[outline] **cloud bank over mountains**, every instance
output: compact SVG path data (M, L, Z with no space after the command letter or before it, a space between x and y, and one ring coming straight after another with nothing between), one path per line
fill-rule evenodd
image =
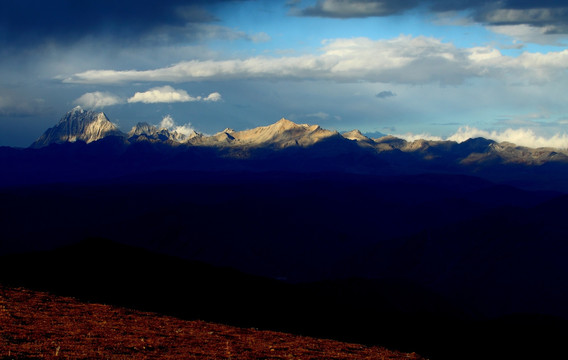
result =
M411 133L393 135L408 141L425 140L440 141L447 140L461 143L470 139L479 138L483 138L493 140L500 143L505 142L521 146L532 148L547 148L568 149L568 136L567 132L554 134L550 136L543 136L536 134L534 130L527 128L520 128L516 129L508 128L500 131L494 130L491 131L483 130L473 127L466 126L459 128L457 132L447 137L436 136L426 133L413 134Z
M165 129L171 131L176 132L183 135L188 136L195 134L196 132L195 130L189 122L183 125L177 125L171 115L165 115L157 127L159 129Z
M194 60L181 62L171 66L147 70L90 70L74 74L63 79L63 83L88 84L117 84L142 81L147 82L172 82L176 83L212 80L265 79L272 80L329 80L341 82L375 82L405 84L437 83L447 85L458 85L470 78L486 78L517 79L522 78L532 82L547 81L568 69L568 50L545 53L524 53L517 57L506 56L496 49L488 46L468 48L460 48L432 37L399 35L397 38L376 40L365 38L337 39L324 41L319 55L311 55L275 57L260 56L243 59L221 60Z
M488 131L466 126L467 127L460 128L456 133L446 139L451 141L462 142L471 138L482 137L500 142L509 142L520 146L524 146L533 148L546 147L565 149L568 148L568 133L555 134L549 137L539 136L533 130L525 128L513 129L509 128L502 131Z

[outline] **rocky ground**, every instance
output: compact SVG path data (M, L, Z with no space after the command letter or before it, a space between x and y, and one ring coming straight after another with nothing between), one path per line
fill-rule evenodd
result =
M150 359L154 358L167 359L383 359L397 360L401 359L424 359L416 354L407 354L380 348L305 337L269 331L239 328L199 321L188 321L152 313L136 311L107 305L80 302L72 298L55 296L47 293L18 288L11 288L0 285L0 359L64 358L75 359Z

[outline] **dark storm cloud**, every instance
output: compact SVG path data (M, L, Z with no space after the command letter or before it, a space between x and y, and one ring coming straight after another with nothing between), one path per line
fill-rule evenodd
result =
M295 14L303 16L309 16L339 18L356 18L386 16L400 14L412 9L422 6L430 11L437 13L468 10L472 19L477 22L487 25L497 26L508 25L529 25L535 27L546 27L546 33L568 33L568 0L546 0L541 1L517 0L496 1L478 0L432 0L426 1L402 0L318 0L314 6L296 9Z
M301 10L298 14L304 16L326 17L337 18L371 17L378 16L387 16L402 13L407 10L416 7L420 2L416 0L328 0L318 0L314 6L307 7Z
M535 27L546 27L546 33L568 33L568 3L560 1L555 3L543 2L537 2L532 4L528 4L524 1L520 1L514 2L512 1L501 7L488 7L477 9L473 16L474 20L481 23L498 26L509 25L529 25Z
M511 25L528 25L536 27L548 27L548 32L553 32L564 33L568 32L568 1L564 0L544 0L540 1L528 0L508 0L502 1L468 0L459 1L451 0L439 0L431 2L430 8L435 12L467 10L471 10L473 20L483 24L496 26Z
M88 37L106 36L126 42L137 41L151 33L154 29L166 26L174 27L187 25L189 23L209 23L217 19L205 8L223 0L211 1L163 0L159 1L151 0L124 1L116 0L84 0L80 1L72 0L19 0L17 1L2 1L0 5L0 44L7 46L23 46L45 42L70 43Z

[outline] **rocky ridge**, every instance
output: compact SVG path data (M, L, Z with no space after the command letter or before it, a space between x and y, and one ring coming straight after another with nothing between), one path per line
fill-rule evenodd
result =
M539 165L552 162L568 163L568 151L564 149L542 148L530 148L504 142L500 143L482 138L470 139L462 143L446 140L440 141L423 139L408 141L390 135L372 139L364 135L358 130L340 133L322 128L318 125L298 124L284 118L271 125L240 131L236 131L229 128L210 136L194 132L188 135L145 123L138 123L126 135L101 112L86 111L77 106L66 114L55 127L49 129L30 147L39 148L56 143L83 141L87 143L94 142L109 136L118 136L123 138L126 144L144 141L155 143L165 143L172 146L190 146L243 149L259 148L282 149L292 147L310 147L324 140L334 139L344 143L353 142L366 150L370 149L378 155L405 153L423 160L447 160L464 165L505 163L510 164Z
M60 143L82 141L88 143L96 141L108 136L114 135L123 136L116 124L112 123L102 111L98 113L91 111L84 111L81 107L77 106L66 114L55 127L50 128L30 146L36 148L47 146L54 143Z

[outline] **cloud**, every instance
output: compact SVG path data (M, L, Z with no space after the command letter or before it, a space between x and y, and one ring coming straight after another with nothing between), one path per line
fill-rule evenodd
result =
M192 97L184 90L177 90L170 86L159 87L153 88L145 92L136 92L135 95L128 99L128 103L135 103L139 102L146 103L165 103L184 102L197 101L197 98Z
M168 85L166 86L152 88L145 92L136 92L132 97L128 99L128 103L136 103L140 102L145 103L166 103L183 102L206 101L210 101L215 102L221 100L221 95L217 92L212 93L205 97L198 96L196 97L190 96L185 90L179 89L175 89Z
M524 25L536 28L542 28L546 34L568 34L568 4L563 1L546 0L538 1L515 0L499 1L475 0L427 0L423 1L411 0L318 0L315 5L302 8L295 2L288 5L293 7L292 14L299 16L307 16L337 18L350 18L379 17L397 15L413 9L417 9L444 16L448 14L466 13L464 21L473 21L488 26L494 27Z
M488 46L468 48L460 48L435 38L421 36L415 37L402 35L392 39L373 40L368 38L337 39L324 41L319 55L310 55L274 57L252 57L245 59L189 61L184 61L168 67L148 70L89 70L64 78L65 83L110 84L145 81L150 82L184 82L210 80L254 79L285 80L331 80L341 82L376 82L406 84L416 84L437 83L449 85L462 84L467 78L482 77L506 77L535 82L555 79L568 68L568 50L545 53L523 53L517 57L504 56L499 50Z
M219 19L215 16L210 13L204 8L199 6L195 4L189 5L183 5L179 6L175 9L175 13L186 22L195 23L204 23L218 21Z
M418 140L440 141L444 140L443 139L442 137L432 135L428 133L421 133L417 134L409 133L405 133L407 134L393 135L395 136L410 142Z
M74 101L74 104L79 105L86 108L103 108L107 106L110 106L124 103L123 99L115 95L108 92L101 92L98 91L94 92L86 93Z
M215 102L222 100L222 98L221 94L217 92L213 92L206 97L204 98L198 97L198 99L200 99L204 101L208 101Z
M16 96L16 97L10 94L0 94L0 116L17 116L15 117L36 115L46 111L46 105L44 99L29 99L24 97Z
M358 18L380 16L386 16L400 13L413 8L418 5L419 1L415 0L399 0L395 1L389 0L318 0L315 5L304 8L298 11L296 15L305 16L327 17L336 18Z
M91 70L76 74L63 80L69 83L119 83L139 81L164 81L179 82L209 80L248 79L326 79L347 82L369 81L375 82L419 83L438 82L448 84L461 83L465 78L476 75L477 70L471 63L469 50L459 49L452 45L433 38L401 36L393 39L375 41L367 38L337 39L324 42L321 55L307 55L292 57L252 57L244 60L238 59L216 61L212 60L200 61L196 60L181 62L169 67L150 70L137 71Z
M271 38L268 34L264 32L260 32L260 33L253 34L248 36L248 38L252 41L256 43L260 43L267 42L271 40Z
M250 34L246 32L217 24L203 23L189 23L182 25L164 25L156 28L141 37L143 42L159 46L171 44L210 40L212 39L231 40L244 40L256 43L267 42L271 39L269 35L263 32Z
M551 32L557 32L566 33L568 30L568 7L565 3L561 6L549 4L548 8L545 4L536 2L528 7L518 7L514 4L504 6L500 8L491 8L477 11L475 18L478 22L484 23L490 25L529 25L537 27L549 27Z
M418 140L442 141L445 140L461 143L471 139L480 137L498 142L508 142L519 146L523 146L533 148L547 147L551 148L568 149L568 133L557 133L547 137L537 135L532 129L524 128L514 129L510 128L500 131L490 131L478 129L474 127L464 126L466 127L460 127L456 133L444 139L439 136L434 136L427 133L422 133L416 134L410 133L393 135L410 142Z
M391 97L395 97L397 95L391 91L382 91L378 93L375 96L380 99L383 99Z
M158 127L158 129L169 129L167 130L173 129L173 128L175 125L175 123L171 115L166 115L159 124Z
M554 32L552 27L545 26L541 27L536 27L519 23L518 25L510 25L490 26L486 27L491 31L495 33L506 35L524 42L546 45L555 45L559 46L562 45L562 41L566 39L566 34L559 34ZM521 44L517 44L517 46L524 46Z
M533 148L544 147L561 148L565 149L568 148L568 134L564 133L559 133L549 137L538 136L533 130L525 128L513 129L509 128L500 132L496 131L488 131L466 126L461 128L453 135L447 138L447 140L462 142L472 138L481 137L497 141L498 142L509 142L514 144Z
M326 120L331 116L327 113L323 112L320 111L320 112L309 114L306 115L306 117L310 117L317 118L322 120Z
M19 47L23 44L37 44L46 42L64 44L69 44L87 38L109 37L122 42L136 42L163 26L182 27L189 23L209 23L218 20L208 11L209 7L224 0L192 0L190 7L185 0L163 0L159 2L151 0L139 0L134 3L129 1L103 0L85 0L71 4L68 0L38 1L34 0L4 1L0 13L0 34L5 35L0 38L0 44L15 46Z
M180 126L176 125L174 120L171 115L166 115L158 125L158 129L166 129L170 131L176 132L186 137L195 134L196 132L195 130L189 122L185 124Z

